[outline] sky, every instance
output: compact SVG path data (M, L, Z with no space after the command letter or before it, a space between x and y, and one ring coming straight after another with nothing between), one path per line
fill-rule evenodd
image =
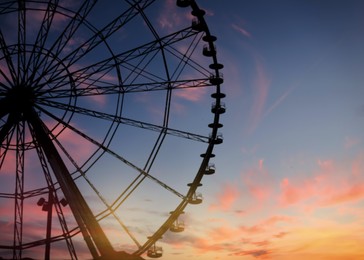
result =
M218 61L224 65L222 90L225 94L226 113L221 116L223 143L215 147L213 162L216 166L216 174L205 176L199 189L204 198L202 205L189 205L181 217L185 224L184 232L175 234L168 231L158 243L164 250L163 259L219 259L223 260L276 259L364 259L364 234L364 28L364 1L284 0L254 0L234 1L198 0L198 5L206 11L205 18L211 33L217 37L216 45ZM86 171L89 179L109 202L114 200L133 179L117 173L131 172L130 167L116 162L112 155L106 153L98 160L99 151L92 155L97 146L81 138L74 132L56 123L43 112L41 118ZM157 137L155 132L124 126L117 127L109 122L99 121L91 122L82 114L61 113L51 106L50 111L97 140L107 143L112 139L109 147L142 168L146 162ZM146 180L138 190L123 204L122 219L141 240L156 229L168 215L168 209L175 207L178 199L152 181ZM187 184L197 171L204 145L179 138L166 138L151 169L151 174L182 193L187 191ZM211 122L209 90L194 89L175 93L171 110L171 127L208 135L207 124ZM124 117L156 124L162 123L165 96L157 92L131 93L131 98L125 100ZM152 6L147 13L158 32L166 34L192 19L186 10L178 9L172 0L158 1L160 9ZM136 22L108 39L111 50L128 49L146 42L143 37L149 33L144 24L135 34ZM85 108L113 114L120 100L113 96L95 95L76 99L72 97L69 101ZM30 224L25 228L29 241L44 236L45 213L33 205L37 203L35 199L26 206L29 213L25 218ZM117 249L128 250L132 241L115 224L115 219L107 218L101 222ZM1 169L1 192L12 192L15 153L9 152ZM35 162L35 149L29 151L26 164L29 170L26 180L27 190L45 185L45 181L35 177L39 162ZM12 210L9 200L1 198L1 231L11 232ZM76 182L96 212L100 212L104 206L95 196L86 181L79 178ZM92 29L85 25L66 47L71 51L85 39ZM90 12L89 23L101 26L109 21L102 12ZM144 82L148 77L141 79L129 63L123 69L130 71L124 82ZM74 71L97 60L95 56L86 57L68 68ZM113 70L99 77L105 86L117 79L117 72ZM76 237L75 244L83 259L89 258L81 237ZM111 55L104 44L95 50L100 60ZM162 62L157 58L148 64L142 62L150 73L160 75L153 63ZM69 21L67 16L55 16L54 27L60 26ZM2 29L9 43L17 37L11 30ZM71 226L75 225L68 207L63 210ZM117 9L106 5L104 12L113 15ZM194 76L195 71L186 69L182 77ZM61 254L64 247L54 245L54 252ZM29 12L30 16L37 22L37 12ZM2 235L1 242L8 241L12 237ZM199 64L208 65L207 61L196 58ZM169 58L172 65L177 62L171 54ZM10 27L7 15L2 22ZM187 47L176 45L177 49L183 50ZM65 6L71 5L71 1L64 1ZM38 252L30 250L28 256ZM69 169L76 168L67 162ZM53 233L60 232L59 225ZM108 129L115 132L113 138ZM5 64L2 58L0 68Z

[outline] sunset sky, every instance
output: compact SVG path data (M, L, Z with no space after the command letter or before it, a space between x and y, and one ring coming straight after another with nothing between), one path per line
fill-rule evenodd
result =
M217 37L216 45L218 61L224 65L222 92L226 93L226 113L221 116L223 143L214 149L216 170L214 175L204 177L200 191L205 199L201 205L188 205L182 217L186 227L183 233L173 234L168 231L158 243L165 251L162 259L241 260L257 259L296 260L310 259L315 260L364 260L364 39L364 0L248 0L238 1L198 0L198 5L206 11L205 18L212 34ZM125 206L123 218L139 236L151 231L169 214L160 208L176 205L175 198L151 181ZM162 160L156 160L152 174L181 191L187 191L187 173L194 174L197 170L202 147L188 143L181 143L173 139L160 150ZM196 129L200 133L209 133L207 125L213 117L209 112L211 100L205 91L181 92L174 100L171 124L178 128L188 122L187 130L193 131L202 121L207 129ZM142 165L154 142L155 134L124 128L122 133L116 133L110 148L118 152L127 147L122 153L138 165ZM102 190L106 199L114 200L118 193L113 192L124 179L117 177L116 171L128 171L128 167L115 165L112 156L106 154L89 172L91 181ZM159 94L154 92L135 97L125 112L131 118L155 122L159 117L163 107ZM159 9L152 9L150 13L153 24L163 32L173 31L183 17L176 17L175 0L165 0ZM65 130L58 137L79 162L90 156L95 147L89 142L80 140L74 132ZM110 44L113 49L122 44L127 49L140 43L134 30L126 28L125 34ZM96 125L77 115L72 120L79 120L77 127L90 134L101 135L103 125ZM1 192L11 192L13 177L6 173L14 171L14 167L5 163L2 169ZM9 224L12 214L4 210L9 201L0 200L2 215L0 226L2 231L12 232ZM87 108L103 109L115 101L95 95L92 105L81 99ZM38 208L29 206L33 213L27 217L38 225L45 225L45 213ZM111 221L103 223L115 241L120 238ZM94 202L85 181L77 180L88 201ZM107 18L101 13L95 12L92 22ZM35 179L28 177L28 189L37 187ZM46 122L57 133L62 131L61 126ZM130 241L117 242L124 251ZM10 240L11 236L0 235L2 243ZM83 39L81 35L71 43L76 45ZM157 222L143 226L146 219L152 220ZM94 206L100 211L103 206L95 201ZM116 10L109 6L104 9L111 13ZM6 162L15 160L10 152ZM84 245L77 247L81 252L86 251ZM27 227L33 232L37 225ZM32 152L27 162L34 160ZM66 217L72 213L66 208ZM81 258L90 258L86 252ZM123 139L123 134L131 137ZM83 240L79 237L75 244ZM51 119L43 115L46 121ZM134 135L141 139L136 141Z
M364 131L364 73L364 3L360 1L279 1L201 1L201 5L207 9L209 25L218 37L219 57L225 65L224 71L227 112L223 119L224 144L217 149L217 173L206 186L206 201L196 214L191 214L194 222L179 252L185 256L199 255L200 259L362 259L364 255Z

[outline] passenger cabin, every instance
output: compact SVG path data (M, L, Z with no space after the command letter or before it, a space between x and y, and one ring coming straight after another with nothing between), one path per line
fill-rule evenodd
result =
M210 142L213 142L215 144L221 144L223 141L223 137L222 133L217 133L217 135L214 139L212 136L212 134L210 134L209 139L210 137Z
M205 174L206 175L211 175L215 173L216 167L215 169L215 164L211 163L206 167Z
M210 74L209 81L212 85L219 85L223 83L224 82L223 73L219 73L219 75L217 75L217 76L213 74L211 76Z
M185 227L184 222L180 220L179 220L178 216L174 223L170 226L170 231L172 232L176 232L176 233L184 231ZM171 214L175 213L173 212L173 211L169 213ZM183 214L184 214L184 212L180 213Z
M194 205L201 204L203 200L203 197L201 193L199 193L195 192L189 199L189 203ZM200 182L197 186L199 187L203 185ZM189 183L188 186L191 187L192 185L192 183Z
M184 231L185 227L184 222L177 219L170 227L170 231L176 233L178 233Z
M204 30L204 26L200 21L199 19L195 18L192 21L192 29L198 32L200 32Z
M158 258L162 257L163 253L163 251L162 247L156 246L156 244L153 244L147 251L147 256L151 258Z
M212 45L212 48L210 45L206 44L205 46L204 44L203 51L203 55L207 57L213 57L211 56L216 55L216 49L215 45Z
M190 197L189 203L194 205L201 204L203 200L203 197L201 193L199 193L195 192L191 198Z
M213 113L215 113L222 114L226 112L225 103L221 102L220 101L220 105L217 105L215 101L213 104L212 102L211 111Z

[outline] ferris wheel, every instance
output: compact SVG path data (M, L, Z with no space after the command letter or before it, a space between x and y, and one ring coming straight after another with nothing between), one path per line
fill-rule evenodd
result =
M162 256L161 239L165 234L182 232L185 228L183 216L187 206L202 203L202 177L215 173L213 148L222 142L220 115L225 112L224 95L219 89L223 81L222 64L217 61L216 37L211 34L205 19L206 12L193 0L162 1L148 0L103 1L91 0L74 1L58 0L15 0L0 2L0 254L4 259L40 258L51 259L130 259L157 258Z

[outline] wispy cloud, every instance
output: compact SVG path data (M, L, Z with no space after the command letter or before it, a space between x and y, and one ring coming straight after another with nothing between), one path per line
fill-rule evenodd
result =
M205 88L185 88L187 89L179 90L174 92L176 97L177 97L180 99L189 101L193 102L197 102L202 100L205 96L206 90Z
M288 97L295 88L293 85L292 87L288 88L272 105L266 109L265 114L264 112L264 117L268 116L270 113L280 105L282 104L284 100Z
M253 93L252 104L249 117L249 125L247 130L248 134L252 134L261 121L264 115L266 103L269 92L271 81L270 76L269 76L265 67L263 58L256 53L253 55L254 59L255 71L255 76L253 82Z
M231 25L233 29L245 36L249 38L253 37L252 36L250 32L245 29L245 28L234 23Z

